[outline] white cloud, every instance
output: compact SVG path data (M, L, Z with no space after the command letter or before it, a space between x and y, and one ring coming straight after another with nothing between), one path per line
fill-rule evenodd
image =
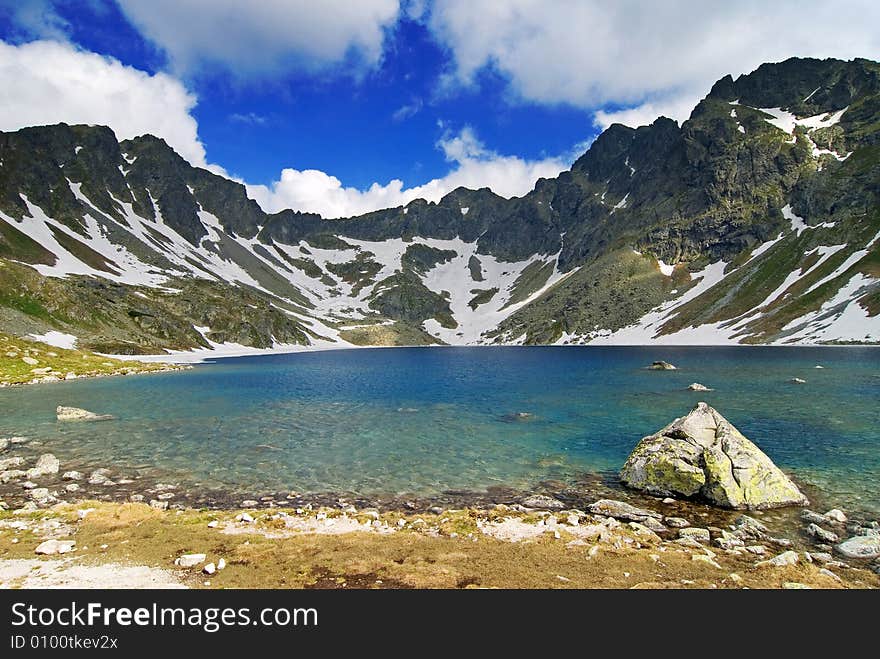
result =
M450 0L434 5L428 23L436 37L451 50L455 65L450 78L462 85L473 84L478 73L488 66L509 77L513 92L522 99L544 103L565 103L591 110L605 106L638 106L640 111L616 116L628 122L648 122L659 112L670 112L679 120L687 117L686 103L704 96L713 82L725 74L747 73L762 63L795 56L880 58L880 4L872 0L851 0L832 3L786 0L770 3L759 0L733 0L724 3L683 0L653 2L590 0L509 0L503 3ZM601 125L612 115L606 113L596 119Z
M632 127L637 127L652 123L658 116L664 116L674 119L680 123L687 119L693 109L700 100L700 96L685 93L679 97L668 98L659 102L647 102L635 107L612 111L599 110L594 113L594 123L603 130L608 128L611 124L618 123Z
M236 0L118 0L121 8L141 33L166 51L176 71L195 71L207 63L221 66L240 76L273 73L290 65L318 68L344 61L353 53L361 64L373 65L380 59L385 29L396 21L399 9L398 0L321 0L262 0L255 2Z
M404 188L402 180L395 179L384 185L373 183L366 191L344 186L338 178L317 170L298 170L287 168L282 171L280 179L270 186L248 185L248 194L268 212L276 212L286 208L319 213L328 218L348 217L379 209L404 205L417 198L435 202L457 187L477 188L489 187L497 194L508 198L525 194L531 190L538 179L554 177L570 165L571 159L566 156L532 161L513 156L500 155L487 149L468 126L459 133L445 136L437 144L454 167L448 174L419 186Z
M162 73L153 75L124 65L112 58L78 50L73 46L50 41L37 41L17 46L0 42L0 130L9 131L28 126L60 123L108 125L121 140L149 133L163 138L181 155L194 165L205 166L205 149L198 137L196 121L190 113L197 100L177 79Z

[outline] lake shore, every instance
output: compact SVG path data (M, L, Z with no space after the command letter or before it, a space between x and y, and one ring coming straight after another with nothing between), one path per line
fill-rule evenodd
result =
M158 510L145 504L87 501L36 512L0 513L0 588L80 587L299 588L808 588L879 588L880 578L864 565L848 565L813 552L771 549L765 554L733 553L690 539L662 537L642 524L579 511L514 510L501 505L487 510L469 508L417 514L383 513L373 509L175 510ZM63 554L36 554L37 547L65 549Z

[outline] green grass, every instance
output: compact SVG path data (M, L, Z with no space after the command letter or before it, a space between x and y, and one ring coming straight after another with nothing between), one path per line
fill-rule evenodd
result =
M128 362L106 357L85 351L63 349L5 334L0 332L0 384L20 384L29 382L37 378L52 376L62 379L70 372L80 376L115 375L164 370L168 368L167 364ZM34 369L46 369L52 369L48 372L34 373ZM36 365L24 362L25 358L37 361Z

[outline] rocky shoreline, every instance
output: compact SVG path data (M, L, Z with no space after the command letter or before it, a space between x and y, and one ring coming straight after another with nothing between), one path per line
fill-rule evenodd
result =
M593 475L575 483L543 482L528 492L498 487L484 492L452 491L430 497L377 496L365 497L351 494L280 492L246 495L224 490L199 491L137 473L103 467L70 469L50 453L38 454L39 444L30 448L27 438L0 438L0 510L0 527L26 529L16 521L55 515L58 510L87 509L95 504L114 507L141 506L158 514L181 515L199 511L232 520L230 529L248 532L263 523L276 531L294 527L298 533L323 533L337 524L334 530L388 532L408 528L420 518L419 529L430 536L466 537L475 533L510 542L565 539L574 546L620 546L689 553L692 560L720 570L719 555L759 568L810 564L831 581L850 584L856 574L859 587L880 587L880 582L864 582L865 571L880 574L880 522L832 508L825 513L794 507L747 512L722 509L696 501L646 495L619 487L611 474L601 477ZM44 546L39 553L63 551L65 545ZM476 526L467 532L447 530L467 519L461 530Z

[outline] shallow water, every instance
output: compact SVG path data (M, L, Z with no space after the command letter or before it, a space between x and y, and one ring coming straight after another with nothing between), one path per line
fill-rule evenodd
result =
M782 467L829 503L876 515L880 507L880 351L869 348L806 348L750 347L721 348L537 347L348 350L219 360L182 373L87 380L0 390L0 436L18 434L40 439L39 451L53 451L64 464L106 465L173 480L187 486L243 492L284 491L431 496L450 490L484 490L492 485L526 489L543 480L573 480L588 472L616 471L638 440L688 411L700 399L713 405ZM53 408L62 403L116 416L116 421L57 424ZM657 358L678 364L679 371L657 373L643 368ZM716 389L702 394L685 390L694 380ZM789 384L791 377L805 378L806 384Z

